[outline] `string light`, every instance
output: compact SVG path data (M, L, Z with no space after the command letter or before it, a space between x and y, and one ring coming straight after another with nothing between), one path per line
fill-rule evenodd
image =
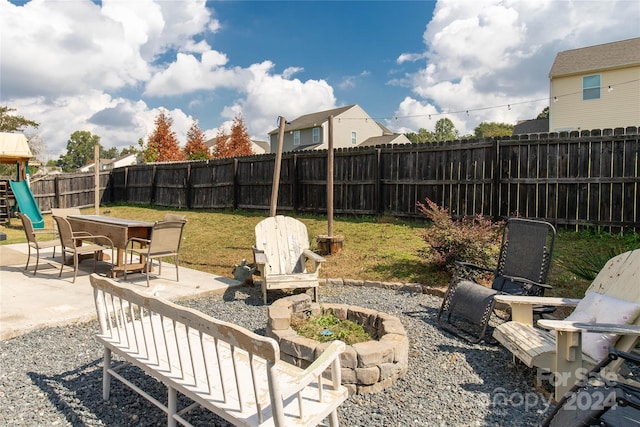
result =
M499 105L454 111L438 113L422 114L402 116L378 117L373 117L374 120L391 120L395 118L395 120L401 119L416 118L428 116L428 120L432 120L432 116L441 116L461 114L466 113L468 117L470 112L482 111L506 107L510 111L512 106L544 101L550 98L538 98L540 99L535 99ZM552 100L555 104L561 99L560 98L572 96L584 93L581 91L553 96ZM614 87L632 83L639 82L640 79L636 79L612 85L608 85L608 92L612 92ZM345 118L345 120L361 120L361 118Z

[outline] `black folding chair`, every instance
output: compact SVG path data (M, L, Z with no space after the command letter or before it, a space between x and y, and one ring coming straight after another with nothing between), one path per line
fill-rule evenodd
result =
M507 222L503 233L497 268L493 269L465 262L456 262L456 268L438 313L437 322L440 327L470 342L478 342L483 339L495 306L494 295L501 293L518 295L543 296L545 288L551 288L545 283L549 271L556 232L552 224L542 221L517 218L511 218ZM481 273L493 273L493 279L491 288L478 284L477 279ZM537 314L552 311L552 308L538 307Z
M628 426L640 427L640 387L635 385L607 378L602 371L609 363L620 358L640 368L640 357L635 355L617 350L611 346L609 350L609 355L591 370L584 380L579 381L558 403L553 411L543 422L542 427L613 426L619 427Z

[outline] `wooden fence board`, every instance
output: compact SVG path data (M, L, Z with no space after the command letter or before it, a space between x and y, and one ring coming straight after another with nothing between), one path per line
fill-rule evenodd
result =
M421 217L415 204L428 198L445 207L456 217L479 214L488 217L503 218L515 215L548 220L557 225L604 227L612 231L621 228L640 229L639 165L640 140L635 127L626 134L604 131L581 136L576 133L545 134L522 139L518 138L340 149L334 152L334 212L340 214L385 214L397 216ZM269 154L199 162L137 165L115 170L101 178L102 201L107 202L122 202L194 209L220 209L235 208L269 210L274 167L275 155ZM326 213L327 150L283 153L278 196L278 211ZM93 174L75 174L43 179L32 186L39 205L45 212L52 207L89 206L93 204Z

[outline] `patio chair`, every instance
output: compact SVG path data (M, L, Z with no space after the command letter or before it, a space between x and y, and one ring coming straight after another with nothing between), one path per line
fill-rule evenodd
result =
M61 277L65 263L65 255L68 254L72 255L74 270L73 284L75 282L80 261L83 256L93 254L94 262L94 272L96 271L96 267L100 256L105 249L111 248L111 260L114 261L114 246L113 242L109 237L102 235L95 235L85 232L74 232L70 224L66 218L55 216L53 218L57 225L62 249L62 259L59 276Z
M43 249L53 248L53 257L55 257L56 246L60 246L56 231L52 229L41 229L35 230L29 217L23 213L17 211L16 214L21 220L28 244L28 254L25 269L26 271L29 265L31 254L31 248L36 249L36 262L33 274L35 276L38 268L40 256L40 250ZM41 240L38 236L49 235L53 237L53 239Z
M503 232L497 267L493 269L465 262L456 262L456 268L440 308L437 315L437 322L440 327L470 342L477 343L483 339L488 325L494 311L496 294L506 294L542 296L546 288L551 288L545 282L549 271L556 232L554 227L549 222L517 218L511 218L507 222ZM492 273L493 280L490 288L477 283L477 276L483 273ZM554 311L553 309L540 306L536 308L538 314Z
M512 320L498 325L493 332L493 337L528 367L538 367L538 380L549 378L554 388L555 399L561 399L581 377L584 370L588 370L605 358L611 345L621 351L629 352L634 349L640 337L640 288L639 284L640 264L640 249L617 255L608 261L586 291L583 299L504 295L496 295L496 300L512 306ZM574 311L563 320L540 319L535 326L532 307L538 304L575 307ZM604 368L610 376L616 376L622 361L614 361Z
M186 215L176 214L168 213L164 216L163 220L166 221L186 221Z
M604 373L605 368L612 362L622 359L640 368L640 357L636 355L611 348L608 356L597 365L560 400L550 415L544 421L541 427L574 427L595 425L596 426L613 426L640 425L640 387L637 383L633 384L611 379Z
M302 222L290 217L278 215L278 216L266 218L258 223L255 228L256 244L253 248L255 265L261 276L263 299L265 305L267 301L267 290L305 288L313 288L315 301L318 302L318 272L321 264L325 259L309 249L309 240L306 227ZM308 260L312 265L308 272L306 265Z
M52 217L59 217L66 218L70 215L81 215L81 209L73 206L72 208L52 208L51 213ZM55 219L53 222L54 228L57 236L58 234L58 228Z
M186 220L179 220L177 221L158 221L153 225L149 239L134 237L127 240L124 259L124 278L126 281L127 275L127 252L132 256L134 254L141 258L139 260L145 264L147 287L150 287L149 278L153 259L159 260L159 269L158 274L161 274L162 262L162 258L167 257L173 257L176 271L176 281L179 282L179 253L182 239L182 235ZM134 246L137 243L139 247Z

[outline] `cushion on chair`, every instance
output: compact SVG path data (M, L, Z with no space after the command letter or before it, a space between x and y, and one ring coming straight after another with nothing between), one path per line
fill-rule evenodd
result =
M572 314L564 320L578 322L588 322L618 324L628 324L634 322L640 313L640 304L622 300L606 295L590 292L581 300ZM617 337L615 334L595 333L586 333L582 335L582 349L584 353L595 360L602 360L607 356L609 347L613 344Z

